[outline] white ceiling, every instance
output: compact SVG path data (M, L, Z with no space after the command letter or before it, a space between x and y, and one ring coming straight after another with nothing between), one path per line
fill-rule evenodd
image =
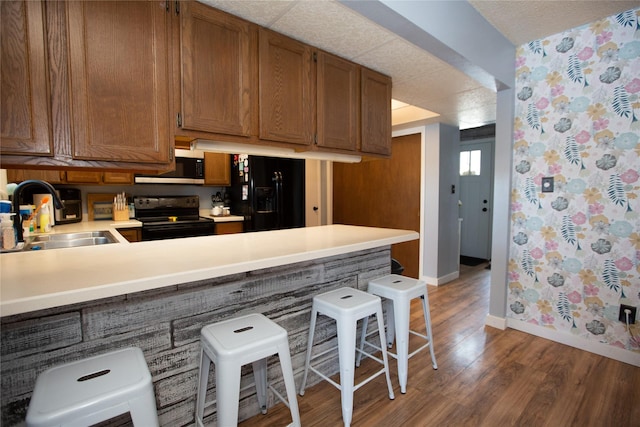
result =
M205 3L384 73L391 76L393 81L393 98L440 114L439 118L430 120L456 125L463 129L494 122L496 115L496 93L480 84L466 74L334 0L199 0ZM601 1L595 0L509 1L469 0L470 4L493 26L516 46L591 22L625 10L640 6L640 1Z

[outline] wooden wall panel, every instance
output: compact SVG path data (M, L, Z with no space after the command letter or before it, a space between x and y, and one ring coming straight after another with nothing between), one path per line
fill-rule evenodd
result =
M392 158L367 161L355 164L334 163L333 223L404 229L420 232L420 134L393 138ZM419 240L400 244L392 246L392 256L405 267L404 275L418 279L419 259Z

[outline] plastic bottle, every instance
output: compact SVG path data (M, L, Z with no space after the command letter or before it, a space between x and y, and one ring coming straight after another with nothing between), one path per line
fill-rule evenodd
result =
M41 207L39 219L40 229L39 231L42 233L46 233L50 231L51 231L49 211L49 208L47 204L45 204Z
M15 248L16 244L16 234L11 217L16 214L12 213L1 213L2 218L0 222L0 228L2 236L2 249L11 249Z

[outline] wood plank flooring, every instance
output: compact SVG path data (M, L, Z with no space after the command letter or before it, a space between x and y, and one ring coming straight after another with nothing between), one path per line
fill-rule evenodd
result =
M439 369L433 371L427 351L410 358L407 393L401 395L397 381L396 362L391 358L391 376L396 400L388 400L384 377L379 377L357 391L354 396L353 426L566 426L640 426L640 368L510 329L502 331L484 325L488 309L490 272L484 264L474 267L463 267L460 279L439 287L429 287L435 351ZM325 381L306 390L305 395L298 398L303 426L342 426L340 392ZM291 419L287 408L280 403L264 415L259 415L239 424L243 427L287 425ZM365 359L355 375L363 376L380 365ZM420 307L415 305L412 310L412 323L417 331L422 324Z

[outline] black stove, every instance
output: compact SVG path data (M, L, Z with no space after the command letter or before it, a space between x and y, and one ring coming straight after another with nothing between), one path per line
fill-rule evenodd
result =
M199 217L199 196L134 196L136 219L142 222L142 240L145 241L211 235L215 234L215 223L212 219Z

